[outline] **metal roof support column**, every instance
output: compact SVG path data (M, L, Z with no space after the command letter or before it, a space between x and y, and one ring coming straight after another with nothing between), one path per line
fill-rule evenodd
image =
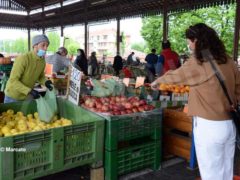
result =
M28 51L32 50L31 49L31 36L30 31L31 33L30 26L30 11L27 11L27 20L28 28L27 26L28 36Z
M44 24L45 20L44 9L44 5L42 5L42 23L43 21L42 26L42 31L44 35L45 33L45 25Z
M85 42L84 40L85 44L84 42L85 48L84 46L86 56L88 56L88 50L89 52L88 47L88 43L89 31L88 22L85 22L84 26L85 24Z
M85 0L85 22L84 24L85 28L84 26L85 30L85 34L84 47L85 53L88 58L88 52L89 54L88 50L89 52L88 46L89 48L88 44L89 38L89 32L88 19L87 15L88 11L88 0Z
M236 1L236 13L235 26L234 41L234 47L233 58L236 62L238 58L239 39L240 29L240 1Z
M168 8L167 0L164 0L163 11L163 41L166 41L168 38L168 12L167 8Z
M61 16L60 20L61 22L60 21L61 27L61 37L64 37L64 33L63 20L63 0L61 0L60 4L61 8Z
M120 31L120 18L117 18L117 54L120 54L120 44L121 40Z

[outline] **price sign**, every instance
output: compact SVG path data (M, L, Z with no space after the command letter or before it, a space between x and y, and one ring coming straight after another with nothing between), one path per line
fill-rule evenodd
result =
M68 100L77 105L79 104L80 91L81 81L82 74L79 70L72 66L71 68L71 72L69 80L68 95Z
M130 78L124 78L123 80L123 84L124 83L126 87L128 87L130 82Z
M53 65L51 64L46 63L45 70L45 75L51 77L53 73Z
M135 87L136 88L140 87L144 85L145 77L137 77Z

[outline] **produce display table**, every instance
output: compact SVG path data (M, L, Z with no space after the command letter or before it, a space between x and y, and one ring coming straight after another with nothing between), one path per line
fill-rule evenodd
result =
M4 137L0 137L0 148L22 148L27 151L16 151L12 152L8 151L4 151L0 153L0 179L9 180L17 179L22 180L37 178L69 169L82 165L90 164L101 163L103 159L104 118L87 111L82 108L62 99L57 99L59 114L62 117L72 120L73 125L55 128L13 136ZM28 101L22 102L5 104L1 104L0 113L12 108L15 112L20 111L26 114L37 112L36 101Z
M158 170L160 167L162 156L161 158L162 150L162 109L156 109L152 111L142 112L132 114L117 116L110 116L102 115L106 121L105 142L105 160L104 164L105 172L105 180L114 180L118 179L118 176L146 168L151 168L154 170Z

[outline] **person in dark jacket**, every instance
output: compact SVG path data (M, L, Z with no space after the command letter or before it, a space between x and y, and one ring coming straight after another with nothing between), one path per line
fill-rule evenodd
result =
M122 70L123 66L123 60L121 56L120 56L118 52L117 54L114 58L113 68L114 68L116 75L117 76L119 76L119 71Z
M77 56L75 61L74 64L76 64L80 69L87 77L88 73L88 63L85 53L83 49L77 49Z
M148 70L152 73L152 74L154 77L156 73L155 71L155 67L157 63L158 59L158 56L156 54L156 49L152 49L151 53L146 56L145 61L147 62L147 66L146 64Z
M88 75L94 76L98 74L98 70L99 66L96 56L96 52L92 52L90 57L89 58L89 65L91 68L90 74Z
M133 57L135 54L133 51L127 58L127 65L132 65L134 61L133 58Z

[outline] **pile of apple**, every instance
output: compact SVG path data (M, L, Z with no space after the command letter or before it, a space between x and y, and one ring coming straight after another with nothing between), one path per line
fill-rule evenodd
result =
M150 111L154 109L156 108L150 104L149 106L145 100L141 100L137 97L130 97L128 98L124 96L105 97L99 98L92 96L84 96L81 102L81 106L94 112L105 113L109 114L110 115L122 115L140 112L146 111Z

